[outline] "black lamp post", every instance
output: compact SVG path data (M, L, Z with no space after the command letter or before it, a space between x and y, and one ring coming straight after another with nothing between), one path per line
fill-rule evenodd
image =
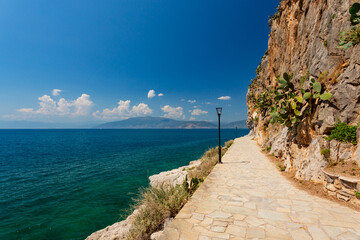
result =
M216 109L218 116L218 122L219 138L219 163L222 163L221 158L221 143L220 128L220 117L222 112L222 108L220 107L216 108Z

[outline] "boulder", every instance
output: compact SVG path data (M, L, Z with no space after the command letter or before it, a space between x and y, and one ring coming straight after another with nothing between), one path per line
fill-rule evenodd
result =
M149 179L150 180L150 184L152 187L167 186L172 185L174 186L178 184L182 184L187 174L189 169L194 168L200 165L201 164L201 160L197 160L190 163L190 165L179 167L181 168L171 170L169 171L162 172L158 174L150 176Z

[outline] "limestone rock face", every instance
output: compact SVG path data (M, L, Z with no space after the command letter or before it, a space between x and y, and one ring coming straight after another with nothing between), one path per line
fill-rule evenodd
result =
M321 178L321 170L328 164L320 150L327 148L331 149L329 158L335 161L347 161L354 160L360 162L360 150L359 146L324 140L325 136L331 132L338 120L354 125L360 123L360 43L346 50L338 48L340 39L339 33L351 28L349 9L352 4L359 1L351 0L282 0L280 5L277 17L272 19L267 51L261 62L257 71L258 75L249 87L247 96L248 114L248 124L254 137L258 144L264 147L272 146L270 153L285 160L286 170L293 169L298 178L317 180ZM285 72L294 74L292 82L296 89L309 86L309 79L302 83L301 79L306 75L319 81L326 90L334 95L329 101L320 101L309 119L304 119L290 129L278 124L269 124L269 110L265 114L255 107L255 99L266 90L278 86L276 76L280 76Z

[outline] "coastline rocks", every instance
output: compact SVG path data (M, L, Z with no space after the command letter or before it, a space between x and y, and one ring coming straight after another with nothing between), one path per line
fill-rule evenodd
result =
M86 240L120 240L125 239L127 235L138 212L137 208L133 213L124 220L120 222L117 222L101 230L95 232L86 238Z
M177 169L169 170L171 171L162 172L156 175L150 176L149 178L151 187L167 186L172 185L182 184L187 174L189 169L193 169L201 164L201 160L195 160L197 161L193 161L187 166L183 166Z

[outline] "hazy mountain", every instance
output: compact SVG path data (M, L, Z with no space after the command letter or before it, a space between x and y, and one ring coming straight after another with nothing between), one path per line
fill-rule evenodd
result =
M109 129L124 128L184 128L188 129L195 128L214 128L218 127L214 124L206 121L183 121L160 117L136 117L120 121L116 121L102 124L94 127L95 128L105 128Z
M241 120L239 121L231 122L223 125L220 127L225 128L234 128L236 127L240 129L245 129L249 128L247 126L247 121L245 120Z

